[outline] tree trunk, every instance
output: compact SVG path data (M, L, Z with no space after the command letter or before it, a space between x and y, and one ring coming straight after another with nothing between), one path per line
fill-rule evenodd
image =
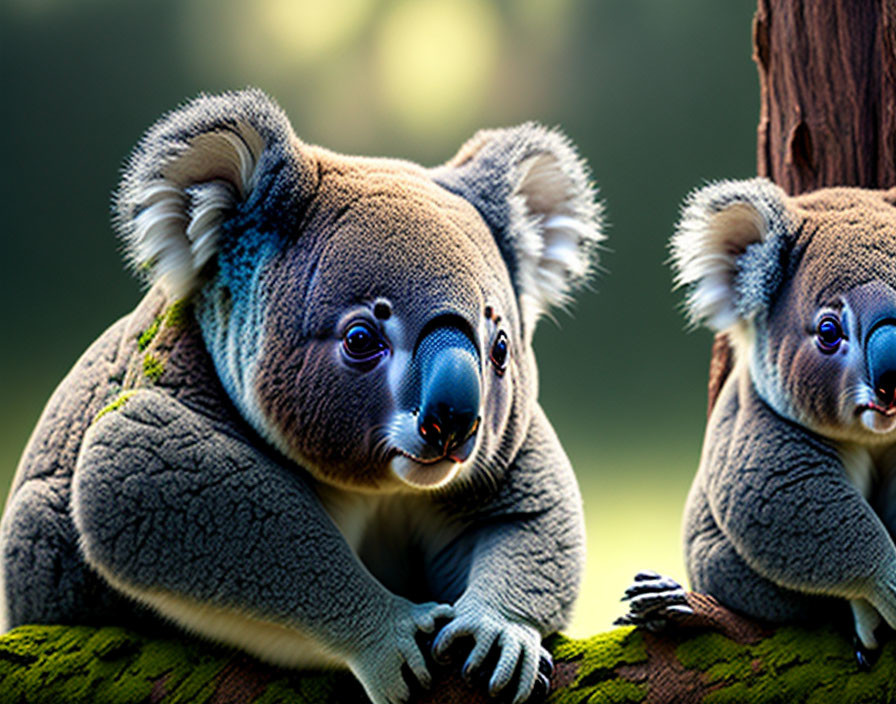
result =
M759 0L753 26L753 56L760 78L760 113L757 144L757 175L769 178L791 195L836 185L882 188L896 185L896 2L891 0ZM708 383L709 411L731 367L731 350L723 333L714 342Z

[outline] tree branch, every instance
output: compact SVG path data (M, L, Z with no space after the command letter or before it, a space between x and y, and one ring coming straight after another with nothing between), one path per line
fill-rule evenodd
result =
M659 635L625 626L581 641L555 635L548 644L557 661L549 703L568 704L583 702L643 702L651 704L666 702L829 702L865 704L896 701L896 642L888 642L872 672L859 672L849 642L835 631L786 628L770 631L748 628L746 634L680 629ZM0 690L3 700L26 704L73 704L194 702L200 704L294 702L300 704L347 704L366 702L361 688L347 672L301 672L279 669L259 662L239 652L184 637L153 638L115 627L22 626L0 637ZM479 689L471 689L455 674L460 664L437 669L433 691L416 695L414 704L475 704L493 702Z

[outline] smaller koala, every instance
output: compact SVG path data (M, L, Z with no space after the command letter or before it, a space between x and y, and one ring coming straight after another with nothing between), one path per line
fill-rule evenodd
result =
M50 399L19 465L0 528L0 627L30 623L141 624L165 621L287 667L340 666L351 669L375 704L406 701L409 675L425 686L431 678L419 635L439 629L431 648L437 658L463 640L471 645L463 671L487 676L490 694L509 692L517 704L548 685L549 658L541 639L565 625L577 593L584 556L583 510L572 468L537 399L537 371L531 341L541 313L565 301L587 276L600 232L600 208L584 164L565 136L533 124L479 132L448 162L431 170L403 160L345 156L299 140L279 105L258 90L199 97L159 120L140 141L125 169L115 206L126 253L151 286L143 301L88 349Z
M735 361L710 414L699 469L687 500L683 536L688 577L694 590L711 594L729 608L756 619L777 623L815 623L828 620L845 601L851 606L857 638L870 651L878 646L876 630L882 621L896 629L896 255L896 189L878 191L855 188L829 188L792 198L766 179L721 182L696 190L688 199L670 247L677 285L687 287L686 308L692 323L728 333ZM688 610L675 586L642 574L629 592L642 609L660 603L650 591L667 591L666 604L681 612Z

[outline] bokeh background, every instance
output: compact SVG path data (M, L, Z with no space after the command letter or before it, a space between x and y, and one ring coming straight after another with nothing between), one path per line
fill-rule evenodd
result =
M109 0L3 0L0 4L0 180L2 219L0 233L0 460L0 501L6 493L19 455L47 397L81 352L107 325L133 308L142 291L123 268L109 220L110 200L122 162L140 135L159 115L197 93L258 85L279 99L302 139L348 153L405 157L433 166L448 158L477 127L515 124L531 118L566 130L591 165L610 223L601 273L571 311L541 322L535 341L541 372L541 399L577 469L587 509L589 550L586 579L572 633L580 636L607 629L622 609L618 598L634 572L648 566L684 580L679 534L681 510L699 455L705 416L705 389L711 337L707 331L687 333L666 262L666 243L685 193L709 179L752 176L759 101L750 37L754 0L254 0L160 0L140 3Z

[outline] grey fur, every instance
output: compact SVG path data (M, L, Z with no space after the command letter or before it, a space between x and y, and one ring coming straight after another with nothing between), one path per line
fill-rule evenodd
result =
M334 664L350 667L376 704L405 700L404 665L424 684L430 678L414 636L445 618L437 649L466 634L476 642L469 664L481 667L494 641L504 652L489 680L492 691L505 689L517 674L513 701L526 699L535 681L542 638L568 622L585 557L581 501L571 467L536 399L537 377L522 301L508 270L517 256L522 222L482 220L511 208L500 200L515 197L505 174L538 148L561 150L528 185L527 203L541 202L561 259L570 241L587 249L598 237L597 204L571 149L560 136L527 127L480 136L482 152L500 155L452 177L451 163L432 173L407 162L346 157L300 143L279 108L258 90L199 98L162 119L141 141L125 172L118 198L118 225L132 254L148 269L153 286L138 308L91 347L52 396L20 464L0 530L5 626L34 622L152 624L164 620L287 666ZM419 438L413 418L422 388L417 348L435 328L451 331L438 339L460 340L481 392L480 417L468 445L433 449ZM361 366L348 358L343 337L358 320L388 341L387 354ZM549 253L529 271L570 291L582 273L576 256L559 269ZM501 332L509 348L506 368L498 368L489 351ZM468 183L456 193L432 181L435 172L442 183Z
M434 181L472 202L495 234L519 295L528 294L539 300L530 322L533 327L538 314L555 305L563 305L574 291L585 282L597 260L596 247L603 238L600 231L602 208L596 199L588 168L566 136L535 123L527 123L514 128L481 130L463 146L456 157L443 167L433 170ZM528 270L527 260L541 255L545 247L545 226L551 212L569 217L586 226L572 233L573 243L570 259L553 262L565 272L561 285L539 284ZM525 189L525 181L539 161L550 162L554 177L548 189L534 198Z
M763 179L712 185L690 196L672 245L678 283L691 286L690 317L727 332L737 357L708 421L700 465L687 502L684 531L685 557L692 588L714 595L727 606L761 620L776 622L818 622L851 603L857 634L866 647L876 647L875 627L882 621L896 628L896 523L893 519L896 435L879 385L869 374L865 348L870 327L891 321L896 310L895 245L892 235L896 222L891 193L852 189L828 189L791 199ZM826 346L817 327L822 319L837 320L843 332L834 345Z

